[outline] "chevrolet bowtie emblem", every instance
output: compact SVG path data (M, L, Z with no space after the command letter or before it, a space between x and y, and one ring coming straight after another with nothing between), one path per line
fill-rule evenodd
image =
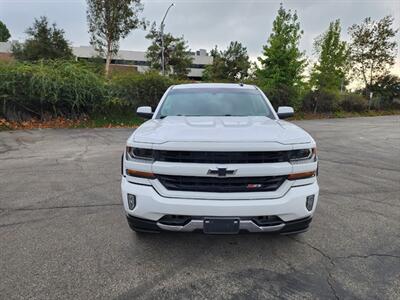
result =
M215 175L219 177L226 177L228 175L233 175L235 174L237 170L229 170L226 168L217 168L215 169L209 169L207 173L209 175Z

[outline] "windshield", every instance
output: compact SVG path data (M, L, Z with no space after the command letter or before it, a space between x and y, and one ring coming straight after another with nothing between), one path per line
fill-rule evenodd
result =
M258 90L233 88L188 88L186 89L172 89L168 94L160 109L157 118L163 118L167 116L265 116L274 119L273 115L264 98Z

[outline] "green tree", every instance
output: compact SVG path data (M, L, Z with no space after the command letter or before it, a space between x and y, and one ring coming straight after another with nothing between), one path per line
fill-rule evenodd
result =
M211 56L213 57L213 64L207 66L203 74L203 78L206 80L224 80L231 81L242 80L248 77L249 73L249 70L251 66L247 52L247 49L241 43L236 41L234 43L233 40L225 51L218 51L217 45L211 52Z
M169 33L164 33L163 37L164 39L164 55L165 69L168 74L172 74L179 78L185 78L189 72L189 69L193 61L193 57L190 53L190 50L186 42L183 37L176 38ZM155 70L162 70L161 59L162 54L161 51L161 34L154 21L149 32L145 37L153 42L151 44L147 49L146 56L150 64L150 67Z
M215 48L210 51L210 55L213 59L213 63L210 65L206 66L205 70L203 72L202 76L203 80L209 81L216 80L224 80L226 77L225 69L226 69L224 61L222 57L221 51L219 51L217 46L215 46Z
M400 100L400 79L397 75L387 74L386 75L379 77L370 88L374 95L374 98L380 99L377 104L378 108L389 108L394 105L395 105L394 101L395 99ZM400 107L399 103L397 103L397 107Z
M349 29L349 33L351 37L350 50L350 59L352 63L352 69L357 76L363 81L365 93L367 94L378 79L389 73L389 69L394 65L395 61L396 49L397 44L395 37L398 31L393 28L394 19L390 16L387 16L378 21L375 21L368 17L360 24L354 24Z
M266 44L263 48L263 56L258 58L261 66L256 73L258 79L262 87L268 94L274 104L295 104L296 100L298 99L302 83L303 74L306 64L306 60L304 57L304 53L299 50L299 43L303 32L300 28L298 17L296 12L292 13L291 10L286 11L281 4L276 18L273 23L272 32Z
M68 42L64 36L64 30L57 28L56 24L54 23L50 26L47 18L43 16L39 19L35 19L33 26L26 30L26 34L29 36L24 43L17 43L13 44L12 51L15 58L19 60L34 61L42 59L69 59L73 57L72 50Z
M139 15L143 10L143 5L140 0L87 0L87 19L89 28L89 32L91 36L91 43L98 52L106 57L105 74L109 75L109 66L111 62L112 56L117 54L119 49L119 43L120 39L124 39L132 30L146 26L146 22L139 19Z
M314 66L311 73L311 85L319 90L323 89L334 90L343 90L346 83L346 76L348 69L348 48L346 42L340 39L341 32L340 19L330 23L328 30L314 40L314 47L315 51L318 55L318 61Z
M7 42L11 36L9 31L5 24L1 21L0 22L0 42Z

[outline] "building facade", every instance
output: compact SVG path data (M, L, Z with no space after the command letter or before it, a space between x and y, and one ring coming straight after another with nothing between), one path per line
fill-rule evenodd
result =
M14 42L0 42L0 61L9 61L13 60L12 51L12 43Z
M127 69L131 68L136 70L141 73L145 72L149 70L149 63L146 57L146 51L136 51L120 50L116 56L111 60L111 69ZM200 49L194 52L190 52L193 58L193 61L188 74L188 78L196 80L201 80L203 72L206 66L212 64L213 58L209 55L205 49ZM94 57L98 57L98 53L90 46L82 46L78 47L73 47L73 52L77 60L82 60L89 59Z
M116 56L112 59L110 69L134 70L142 73L149 70L149 63L146 57L146 51L136 51L120 50ZM203 72L206 66L212 64L213 58L204 49L200 49L191 53L193 60L188 76L189 79L197 80L201 80ZM78 47L72 47L75 56L77 60L87 60L93 58L98 57L98 53L90 46L80 46ZM12 42L0 42L0 60L12 60Z

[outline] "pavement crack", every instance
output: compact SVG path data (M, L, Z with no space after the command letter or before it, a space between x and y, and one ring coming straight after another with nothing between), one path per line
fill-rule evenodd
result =
M317 252L323 257L329 261L330 267L325 264L325 268L327 273L326 281L330 288L335 299L339 300L340 298L333 283L336 282L332 274L332 269L336 268L335 260L348 259L356 258L367 259L371 257L387 257L391 258L400 259L400 255L381 253L374 253L363 255L354 254L346 256L339 256L333 257L329 255L322 250L315 246L303 240L300 240L293 237L287 236L288 238L293 240L312 249Z
M39 222L46 220L48 220L48 218L42 218L40 219L29 220L27 221L17 222L4 224L0 224L0 228L10 227L13 226L24 225L32 223Z
M326 280L335 298L335 299L339 300L340 299L338 295L337 294L336 290L330 280L331 279L333 279L332 275L330 271L328 271L328 276Z
M335 280L331 272L331 269L335 267L335 265L334 258L327 254L323 251L315 246L305 241L300 240L290 236L287 236L288 238L293 240L312 249L317 252L323 257L328 260L331 266L332 267L329 267L324 264L327 274L326 281L330 288L335 299L339 300L340 299L335 288L333 283Z
M385 257L396 258L400 259L400 255L384 254L374 253L370 253L372 254L362 255L351 255L345 256L335 257L335 259L345 259L360 258L367 259L365 258L376 257Z
M293 237L288 236L288 238L289 238L299 243L307 246L318 252L321 255L327 259L328 259L331 264L332 265L334 266L335 264L333 258L320 249L307 242L299 240Z

